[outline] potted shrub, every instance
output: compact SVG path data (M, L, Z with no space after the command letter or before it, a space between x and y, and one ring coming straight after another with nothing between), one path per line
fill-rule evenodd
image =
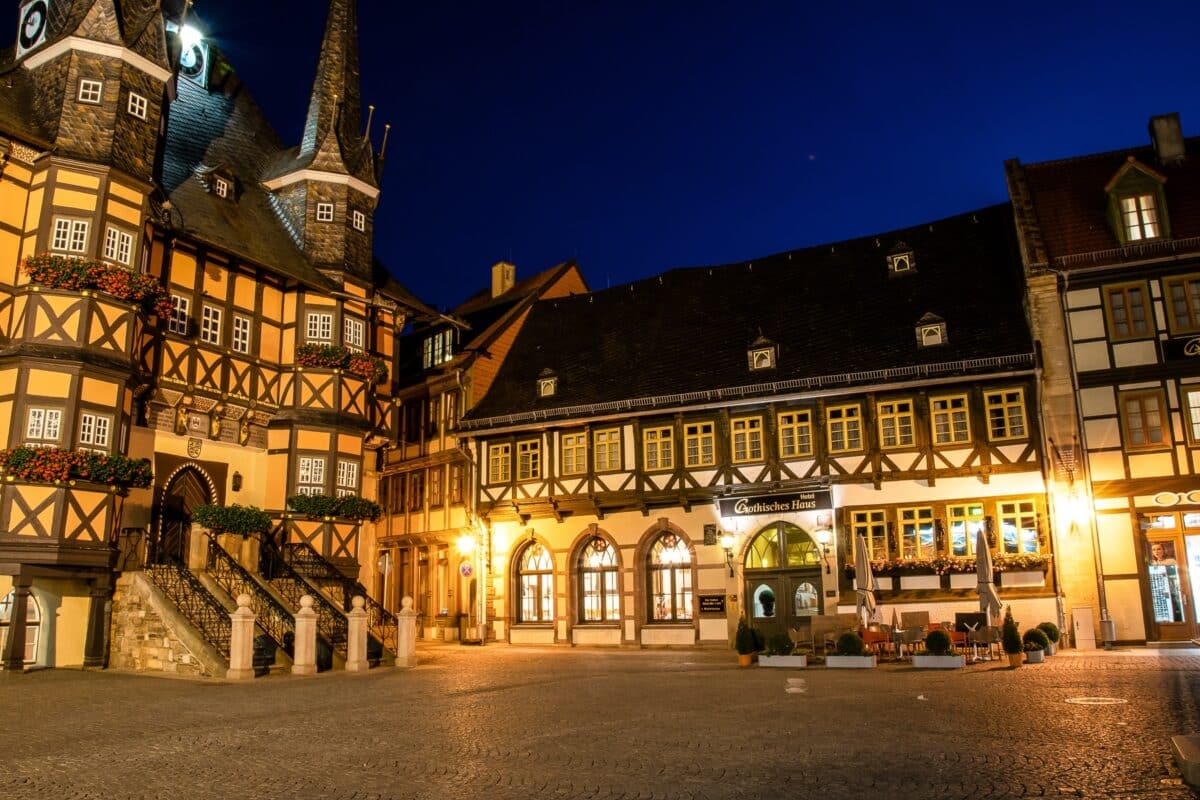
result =
M933 629L926 635L925 644L926 653L913 656L913 668L944 669L953 669L965 667L965 656L954 652L952 641L948 633L940 629Z
M1061 632L1057 625L1052 622L1042 622L1037 626L1046 636L1048 640L1048 645L1045 651L1046 656L1052 656L1056 654L1058 643L1061 637Z
M786 667L801 668L807 666L807 657L803 654L794 654L795 645L790 636L786 633L781 632L773 635L767 641L764 654L759 657L758 662L760 666L769 667Z
M1016 668L1020 666L1023 659L1024 647L1018 627L1012 616L1011 605L1006 610L1002 627L1001 642L1004 651L1008 657L1010 667Z
M876 667L876 659L874 655L866 655L863 641L857 633L850 631L839 635L836 644L836 653L826 657L826 666L833 668L849 668L853 669L872 668Z
M1045 654L1044 652L1049 643L1048 636L1039 628L1035 627L1028 630L1023 634L1022 639L1024 649L1027 663L1043 663Z
M757 649L755 631L743 616L739 621L735 637L735 648L738 654L738 662L740 667L747 667L752 664L753 656Z

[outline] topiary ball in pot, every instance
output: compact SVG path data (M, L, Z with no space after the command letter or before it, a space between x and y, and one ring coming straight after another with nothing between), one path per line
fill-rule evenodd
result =
M1060 641L1061 633L1057 625L1052 622L1042 622L1037 626L1046 636L1050 643L1056 644Z
M1025 631L1022 637L1023 646L1027 650L1044 650L1049 644L1049 639L1043 630L1036 627Z
M790 636L786 633L782 633L773 634L768 640L766 646L766 654L769 656L782 656L791 655L794 649L794 644Z
M950 636L946 631L939 629L930 630L926 636L925 643L925 649L930 655L939 656L944 656L952 654L952 642Z
M836 642L836 651L837 655L848 656L860 656L864 655L864 644L862 639L857 633L851 632L847 632L840 635Z
M735 636L735 648L738 654L743 655L750 655L756 651L754 629L750 627L745 618L740 618Z

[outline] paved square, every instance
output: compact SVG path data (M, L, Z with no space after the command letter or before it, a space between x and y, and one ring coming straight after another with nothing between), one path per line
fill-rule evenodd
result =
M332 673L312 678L271 677L244 684L63 671L0 676L0 798L621 798L907 798L1084 797L1193 798L1171 760L1170 735L1200 731L1200 650L1056 656L1043 665L1010 670L993 663L950 674L888 666L872 671L737 669L733 653L557 650L429 645L420 647L421 666L411 671L376 670L364 675ZM1069 698L1104 696L1127 701L1111 705L1069 704Z

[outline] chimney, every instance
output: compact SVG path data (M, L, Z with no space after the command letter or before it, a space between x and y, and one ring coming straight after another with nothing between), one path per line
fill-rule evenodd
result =
M515 265L501 261L492 266L491 296L495 298L503 294L512 289L515 284Z
M1185 157L1185 148L1178 111L1173 113L1155 116L1150 119L1149 127L1151 138L1159 163L1165 165L1181 163Z

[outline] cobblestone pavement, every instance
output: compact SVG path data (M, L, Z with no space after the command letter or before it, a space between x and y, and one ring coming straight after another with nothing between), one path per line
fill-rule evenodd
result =
M241 684L68 671L0 676L0 798L359 798L988 798L1013 797L1194 798L1172 762L1169 736L1199 731L1200 650L1056 656L1043 665L1010 670L994 662L951 673L883 666L873 671L738 669L732 652L557 650L429 645L420 649L421 665L410 671L376 670L364 675L332 673L310 678L272 677ZM1122 704L1084 705L1064 702L1078 697L1112 697Z

